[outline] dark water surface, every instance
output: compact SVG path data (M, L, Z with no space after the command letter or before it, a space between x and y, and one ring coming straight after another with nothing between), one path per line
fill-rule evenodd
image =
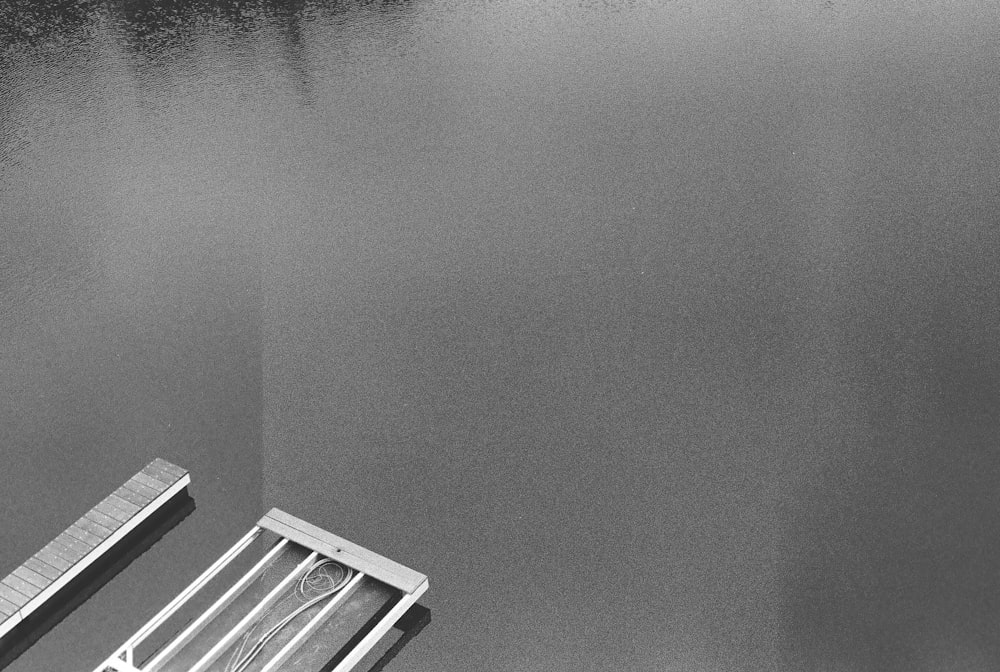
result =
M191 469L198 510L8 669L89 670L271 507L278 506L428 574L434 622L392 664L398 670L675 670L986 671L1000 667L999 415L1000 389L1000 104L1000 15L989 3L920 2L889 10L861 2L552 2L58 2L0 1L0 483L5 514L0 528L0 571L8 572L155 455Z

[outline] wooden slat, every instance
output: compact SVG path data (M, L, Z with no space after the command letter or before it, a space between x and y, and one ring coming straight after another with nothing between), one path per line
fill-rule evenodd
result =
M84 517L76 521L69 529L77 528L81 529L100 540L107 538L113 530L109 529L105 526L98 523L88 518Z
M126 522L133 516L110 503L107 498L94 507L94 511L99 511L115 520L119 524Z
M124 498L128 499L139 506L144 508L151 501L155 498L156 492L144 485L131 479L122 485L120 495ZM141 499L138 502L133 498L126 497L130 493Z
M168 487L175 480L165 475L150 464L147 464L141 471L136 473L132 478L145 482L152 487L159 489Z
M130 517L141 511L141 507L127 500L112 492L105 500L108 504L125 513Z
M51 580L23 565L12 572L12 575L32 584L38 588L43 589L51 583Z
M66 532L63 532L54 540L66 547L81 554L80 557L85 555L97 545L95 544L91 544L77 539Z
M57 579L62 573L59 569L41 560L35 556L26 560L23 566L28 568L37 573L42 575L51 580Z
M124 487L133 491L147 498L147 502L153 500L159 494L160 490L157 488L151 487L145 484L134 477L124 484Z
M55 553L62 559L72 565L84 557L88 551L82 550L78 547L74 547L68 546L65 540L64 534L51 542L47 547Z
M157 479L143 472L139 472L134 475L131 480L142 484L150 488L157 493L169 487L170 483L164 483Z
M176 477L176 479L180 479L188 473L186 470L161 458L157 457L150 464L163 471Z
M92 547L97 545L103 541L104 536L98 536L80 527L78 523L75 523L65 530L67 534L86 543L91 545Z
M62 534L59 538L55 539L48 544L43 550L50 552L57 556L61 560L71 565L84 556L83 553L64 544L61 539Z
M65 545L62 540L62 534L59 539L53 541L46 547L63 560L72 565L81 559L86 553Z
M90 518L84 517L74 522L67 531L74 528L88 532L98 540L93 544L95 545L112 534L114 530ZM87 542L87 538L80 535L73 535L73 536Z
M85 514L84 518L91 520L104 527L110 532L113 532L121 526L120 522L109 516L95 509L92 509Z
M18 609L26 603L29 598L24 594L5 584L0 581L0 596L9 602L14 604Z
M147 505L152 499L133 490L124 485L116 490L114 494L141 509L143 507Z
M7 616L11 615L17 612L18 606L7 599L1 596L0 597L0 612Z
M262 527L345 564L374 578L408 593L413 593L427 580L426 576L387 558L299 519L278 509L274 508L257 523Z
M178 477L165 471L160 468L153 462L150 462L139 472L163 484L161 487L168 487L178 480Z
M57 554L53 549L46 547L37 552L34 557L40 561L63 572L70 568L72 564Z
M143 468L142 472L163 483L167 486L171 485L181 478L183 473L179 474L173 473L162 467L155 460Z
M32 597L40 592L41 588L37 587L18 577L13 575L9 575L0 580L0 584L10 587L28 598Z

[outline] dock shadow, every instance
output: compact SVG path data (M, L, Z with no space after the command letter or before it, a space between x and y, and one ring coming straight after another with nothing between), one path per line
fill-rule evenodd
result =
M417 603L411 606L392 627L392 632L397 637L388 647L381 651L377 648L364 657L358 664L357 670L367 672L381 672L400 652L412 640L431 622L431 610ZM340 663L347 651L351 650L385 615L392 606L391 602L372 617L343 648L340 652L325 665L320 672L330 672ZM383 642L390 638L386 637Z

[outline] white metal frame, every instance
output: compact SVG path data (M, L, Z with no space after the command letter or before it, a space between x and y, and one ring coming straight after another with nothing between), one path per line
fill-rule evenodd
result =
M108 665L117 669L123 669L127 672L139 669L134 667L134 649L157 628L185 604L213 578L227 566L254 541L262 534L263 529L255 526L194 581L143 626L103 663L93 672L103 672ZM116 667L122 660L130 667L124 668Z
M157 672L166 661L199 633L211 619L228 606L239 595L244 591L247 586L259 577L270 563L287 545L287 540L282 539L257 563L249 570L214 603L166 646L155 655L143 668L144 672ZM295 577L290 575L283 580L279 587L286 587Z
M258 617L262 613L277 601L280 596L296 581L305 573L314 562L318 554L314 552L308 556L293 570L282 579L263 599L232 628L205 654L190 668L187 672L202 672L214 663L244 632ZM155 672L155 668L150 667L148 672ZM284 544L288 541L284 539L280 542Z
M139 669L121 659L113 658L107 660L104 666L97 669L101 672L103 672L109 667L119 672L142 672Z
M267 569L282 550L291 542L304 545L313 551L290 572L205 654L186 672L204 672L238 639L255 620L302 576L322 553L354 569L355 573L350 582L313 616L262 668L262 672L276 672L333 614L351 595L365 577L373 574L387 574L391 585L400 591L400 597L385 615L337 665L332 672L350 672L428 588L427 577L355 545L346 550L347 542L274 509L191 584L143 626L93 672L105 672L108 668L121 672L157 672L181 649ZM280 530L278 543L204 612L141 668L135 663L135 649L248 547L267 529L272 529L276 524ZM286 523L293 523L293 528L285 528ZM384 578L372 577L384 582Z

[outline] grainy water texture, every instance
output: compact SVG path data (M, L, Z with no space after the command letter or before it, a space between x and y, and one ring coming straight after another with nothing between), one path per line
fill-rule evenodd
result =
M388 669L414 671L988 671L1000 668L1000 454L1000 75L1000 14L994 2L502 2L434 0L375 2L0 0L0 572L7 573L156 455L191 469L197 511L9 668L19 671L90 670L272 506L281 508L428 574L433 622Z

